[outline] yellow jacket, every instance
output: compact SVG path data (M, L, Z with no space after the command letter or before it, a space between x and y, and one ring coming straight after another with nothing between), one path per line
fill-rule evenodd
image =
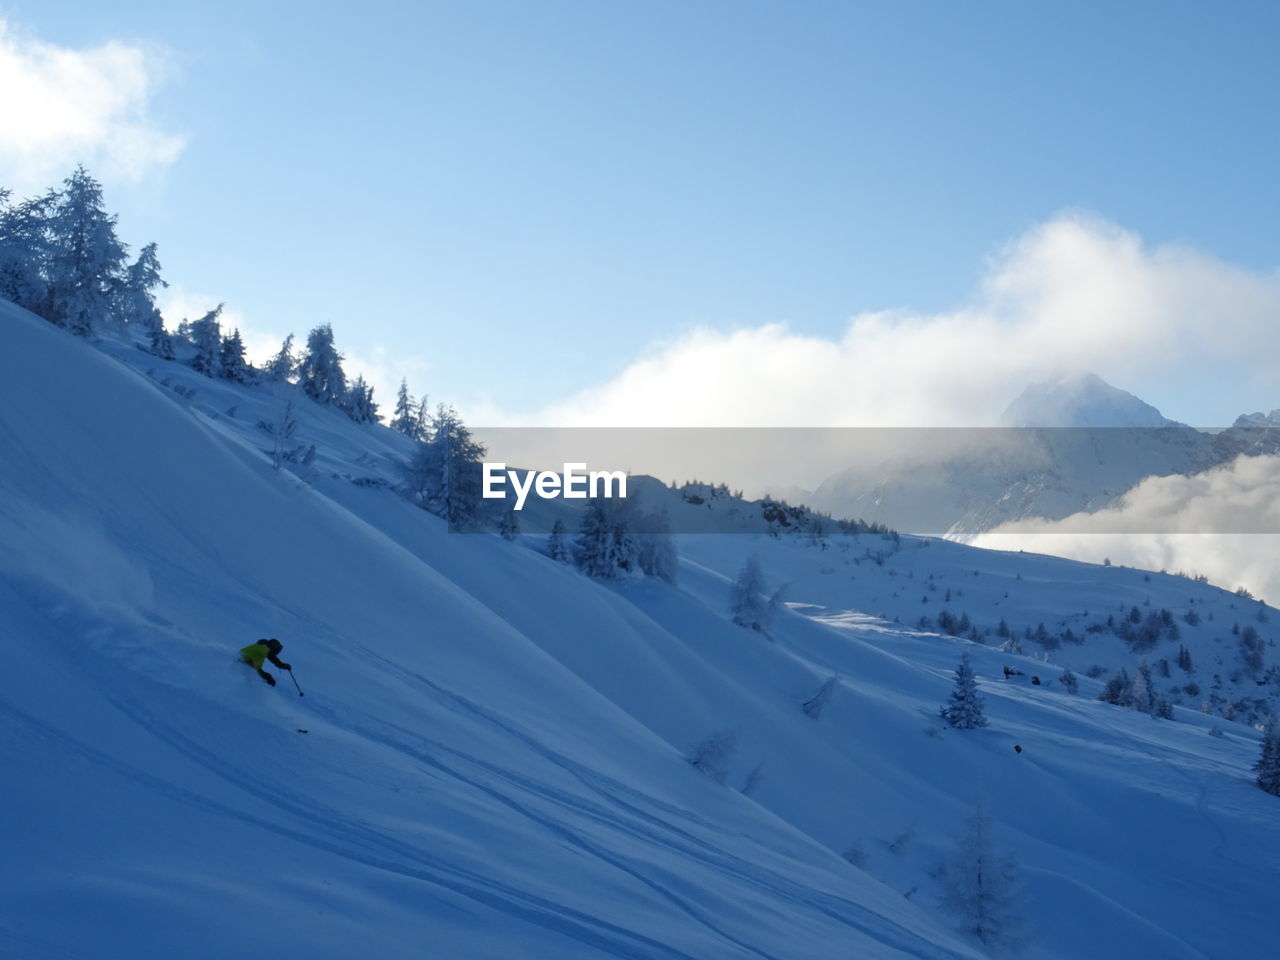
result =
M264 662L270 654L270 650L268 646L265 642L256 642L243 648L239 651L242 659L251 665L257 670L261 670Z

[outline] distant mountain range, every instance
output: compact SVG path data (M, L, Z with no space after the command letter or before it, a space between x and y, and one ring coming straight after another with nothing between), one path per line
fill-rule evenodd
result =
M824 480L809 499L810 506L837 516L855 516L908 532L961 535L981 533L1000 525L1030 518L1060 519L1075 513L1103 509L1146 477L1198 473L1242 456L1280 453L1280 411L1242 415L1228 430L1212 433L1165 418L1154 406L1090 373L1028 386L1000 416L997 428L927 431L913 431L902 452L872 465L847 468Z

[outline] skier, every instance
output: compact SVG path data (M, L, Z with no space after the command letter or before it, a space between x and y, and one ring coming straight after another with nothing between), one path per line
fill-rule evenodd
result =
M274 665L283 670L291 670L291 664L279 660L278 655L284 646L275 638L257 640L239 651L242 662L252 666L267 684L274 686L276 682L274 677L262 668L263 662L268 659Z

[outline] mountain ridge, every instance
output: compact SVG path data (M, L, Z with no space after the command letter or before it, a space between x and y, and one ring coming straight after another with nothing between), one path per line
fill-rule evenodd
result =
M1001 416L1005 426L956 431L963 443L942 435L930 450L915 441L912 451L839 471L819 484L809 502L817 508L838 515L855 515L902 530L934 535L970 536L1027 520L1057 520L1114 506L1126 492L1148 477L1197 474L1223 465L1241 455L1256 456L1280 453L1280 429L1265 429L1253 418L1241 417L1233 428L1211 434L1164 417L1157 409L1092 374L1028 386Z

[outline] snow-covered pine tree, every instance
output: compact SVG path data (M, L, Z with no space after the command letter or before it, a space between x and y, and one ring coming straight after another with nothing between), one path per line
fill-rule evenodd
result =
M1257 772L1256 783L1264 791L1274 796L1280 796L1280 721L1273 715L1264 732L1259 760L1255 764L1253 769Z
M502 511L498 527L498 531L502 538L508 541L514 541L520 533L518 515L514 509L507 509Z
M216 377L220 374L221 360L221 335L219 317L223 309L223 303L217 306L189 326L189 337L196 351L191 363L193 369L209 377Z
M947 704L940 709L940 716L950 725L958 729L972 729L986 726L987 722L984 712L984 699L977 693L976 680L969 655L965 650L956 669L954 677L954 688Z
M151 341L157 327L163 327L163 322L154 300L154 290L169 286L161 277L156 244L150 243L143 247L134 263L128 266L116 290L116 313L126 327L141 331Z
M273 467L278 471L285 461L297 457L292 447L292 440L297 428L296 414L291 389L285 385L277 385L273 391L273 413L271 421L258 424L273 438L272 455Z
M329 324L322 324L313 329L308 335L307 346L298 368L298 381L307 396L319 403L332 404L341 404L347 395L346 377L341 365L342 357L336 350L332 328Z
M126 263L127 248L116 237L116 218L105 211L101 186L82 166L78 166L58 193L47 223L51 250L48 266L50 319L82 336L87 336L95 323L114 320L114 293Z
M635 576L642 572L639 564L641 548L630 527L628 514L623 505L625 501L597 496L588 502L577 541L577 563L580 570L587 575L597 579L614 580Z
M373 423L380 423L379 406L374 397L374 387L370 384L364 384L365 396L365 401L364 406L367 413L367 420L364 422ZM358 378L362 384L364 382L362 378Z
M1160 693L1155 684L1151 670L1144 655L1140 663L1138 675L1135 681L1132 708L1145 712L1155 718L1173 720L1172 703ZM1168 675L1167 661L1163 661L1166 675Z
M220 355L221 376L238 383L253 383L255 371L245 357L244 346L239 330L235 329L232 334L223 340Z
M1012 856L1001 854L994 845L992 820L980 804L968 819L951 855L939 866L935 876L942 890L941 906L958 918L962 928L988 947L1006 949L1017 946L1022 938L1023 923L1018 913L1020 884L1017 864Z
M481 463L485 454L485 447L476 440L452 406L440 403L432 422L430 446L436 451L436 461L439 466L439 480L438 499L442 514L453 526L465 526L471 523L478 514L481 500Z
M1096 699L1101 701L1127 707L1132 703L1133 682L1123 668L1119 673L1111 675Z
M571 563L573 558L565 537L566 529L562 520L556 519L546 544L546 553L549 558L558 562Z
M1157 699L1152 684L1152 675L1146 658L1144 655L1140 660L1130 693L1130 701L1128 705L1133 709L1142 712L1153 714Z
M439 471L436 462L436 453L428 442L423 441L416 445L413 453L403 467L404 483L401 488L402 495L411 500L424 509L430 509L430 495L435 486Z
M765 593L766 588L763 573L758 558L753 554L747 558L730 587L729 602L731 616L734 623L757 632L766 633L770 624L773 611Z
M1240 657L1250 674L1256 676L1261 673L1264 665L1264 644L1257 630L1251 625L1247 625L1242 629L1239 640Z
M1075 674L1068 668L1064 668L1063 673L1059 676L1059 681L1066 692L1075 695L1078 691L1078 680Z
M420 441L427 442L431 437L431 418L428 403L428 399L425 394L419 402L417 410L417 437Z
M389 425L392 429L414 440L421 440L426 439L422 434L423 425L419 415L419 410L408 390L407 381L403 378L398 391L396 404L392 420Z
M52 190L42 196L12 206L9 201L10 191L0 189L0 296L49 319L53 319L49 312L47 273L53 249L49 231L49 216L57 201L57 194Z
M164 329L162 320L151 330L149 348L150 352L161 359L170 360L175 360L172 336Z
M638 562L642 571L648 576L656 577L672 584L677 582L679 561L677 549L671 536L669 518L664 510L654 514L645 514L640 518L637 537L640 550Z
M584 512L577 541L577 564L580 570L587 575L599 579L614 579L619 575L611 560L612 530L603 500L597 498L589 502Z
M292 352L294 336L291 332L286 337L279 352L268 362L263 372L267 379L278 382L290 382L294 376L298 363Z
M454 526L468 526L478 514L481 500L481 464L486 450L474 437L453 408L441 403L434 419L429 441L421 442L405 467L405 484L402 492L425 509L444 517Z
M365 382L362 376L358 376L347 391L343 407L350 417L358 423L374 423L378 422L377 405L373 398L373 388Z

